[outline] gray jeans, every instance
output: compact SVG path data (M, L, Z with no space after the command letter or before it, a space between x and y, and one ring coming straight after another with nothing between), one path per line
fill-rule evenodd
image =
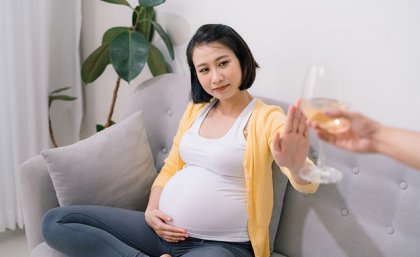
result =
M42 226L42 236L49 246L71 257L134 257L157 256L167 253L174 257L180 256L187 257L254 257L253 251L250 242L239 243L205 240L190 238L182 242L170 243L160 238L146 223L143 212L100 206L67 206L49 210L43 217Z

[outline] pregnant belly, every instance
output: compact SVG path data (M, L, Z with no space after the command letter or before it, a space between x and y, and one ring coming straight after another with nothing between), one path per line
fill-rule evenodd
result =
M165 186L161 194L159 205L160 210L172 217L171 224L178 227L185 228L192 237L212 240L231 241L245 241L249 240L247 232L247 217L245 187L245 183L243 178L224 177L207 170L194 167L190 167L177 172L168 182Z

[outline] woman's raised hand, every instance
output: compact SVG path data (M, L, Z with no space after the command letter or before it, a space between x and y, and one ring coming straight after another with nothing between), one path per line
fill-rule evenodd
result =
M173 226L166 223L171 221L171 217L167 215L158 209L151 210L146 210L145 215L145 219L148 225L163 239L168 242L176 242L185 240L189 236L186 230L184 229Z
M296 175L304 165L309 148L309 134L308 127L306 123L306 118L300 110L300 102L299 100L289 107L285 127L285 128L280 136L279 131L274 138L271 148L274 160L280 166L285 166L289 168L294 175Z

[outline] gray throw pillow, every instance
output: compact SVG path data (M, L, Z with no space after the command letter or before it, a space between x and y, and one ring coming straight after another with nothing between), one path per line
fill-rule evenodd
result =
M60 206L73 205L102 205L137 210L142 210L146 207L151 186L157 174L144 126L142 110L126 118L122 121L88 138L71 145L53 149L43 150L42 155L45 161L55 189Z

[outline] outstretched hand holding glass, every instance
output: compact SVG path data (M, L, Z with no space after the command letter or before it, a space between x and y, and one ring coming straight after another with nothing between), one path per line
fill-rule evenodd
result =
M339 134L332 133L324 128L314 120L309 123L321 139L336 146L350 151L362 153L379 153L395 159L420 171L420 158L417 157L420 150L420 132L385 126L374 120L367 117L363 114L346 110L331 110L323 113L333 120L340 117L345 118L349 125L347 130Z
M306 76L302 92L302 101L301 105L302 111L308 120L309 126L314 129L318 137L324 141L346 150L361 153L378 153L388 156L414 168L420 170L420 160L417 153L420 152L420 132L386 126L360 113L349 111L346 105L338 100L339 77L332 67L316 66L310 66ZM310 181L315 181L321 183L333 183L341 179L341 172L334 168L325 165L326 158L323 149L323 144L321 140L319 147L318 167L304 169L301 173L304 179Z

